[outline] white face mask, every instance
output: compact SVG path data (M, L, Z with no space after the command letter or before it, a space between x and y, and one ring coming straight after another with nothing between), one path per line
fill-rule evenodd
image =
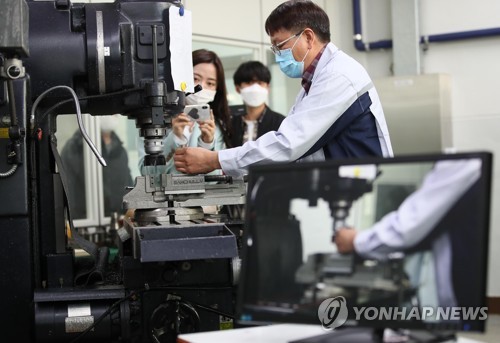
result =
M215 97L216 93L216 90L203 89L202 90L192 94L188 95L185 99L186 105L199 105L206 104L213 101Z
M245 104L251 107L257 107L261 105L267 101L269 90L265 88L256 83L253 84L253 85L240 89L240 94Z
M100 119L100 123L101 131L106 132L110 132L116 129L118 125L120 118L119 119L119 114L113 114L115 115L101 116Z

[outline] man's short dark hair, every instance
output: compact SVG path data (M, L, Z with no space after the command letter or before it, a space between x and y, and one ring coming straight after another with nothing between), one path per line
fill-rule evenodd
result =
M236 85L240 85L243 83L249 83L255 81L260 81L270 83L271 79L271 75L269 69L265 65L258 61L249 61L244 63L243 63L238 67L233 76L234 84Z
M269 36L282 29L289 31L293 33L297 33L306 28L311 28L319 38L321 42L330 42L330 26L329 19L326 13L323 9L313 2L308 0L290 0L281 4L275 9L274 9L265 22L265 30Z

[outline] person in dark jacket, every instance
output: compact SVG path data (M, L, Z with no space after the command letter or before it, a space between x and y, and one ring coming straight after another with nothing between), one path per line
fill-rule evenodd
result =
M133 186L133 182L128 164L128 155L120 139L112 129L116 126L118 117L112 116L101 117L101 153L107 164L103 169L104 205L104 212L105 216L110 216L112 212L122 213L122 202L126 186ZM78 129L64 146L61 153L64 169L67 174L67 178L69 183L69 195L71 206L72 216L75 220L87 217L85 186L85 174L83 154L83 137Z
M253 141L270 131L276 131L285 117L283 115L273 111L268 107L266 103L268 99L271 77L269 69L259 61L249 61L240 65L233 76L236 91L240 94L245 105L246 110L244 114L239 116L233 116L232 121L232 147L240 146L248 141Z

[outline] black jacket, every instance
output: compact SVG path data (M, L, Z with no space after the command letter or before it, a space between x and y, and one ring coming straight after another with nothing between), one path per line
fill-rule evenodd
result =
M104 207L105 216L109 216L111 212L122 212L122 199L125 193L125 186L133 186L133 182L128 164L128 155L119 137L112 131L110 144L107 148L102 141L102 149L101 153L107 164L103 169ZM69 185L69 198L71 203L72 217L75 219L85 218L87 213L86 208L85 182L83 154L83 139L81 134L78 130L67 142L62 149L61 156ZM95 195L93 201L97 201L97 195Z
M257 137L258 138L266 133L270 131L277 131L285 117L283 115L273 111L268 107L266 106L264 112L258 120ZM243 116L232 116L232 135L231 142L233 147L241 146L243 141L244 129L244 125Z

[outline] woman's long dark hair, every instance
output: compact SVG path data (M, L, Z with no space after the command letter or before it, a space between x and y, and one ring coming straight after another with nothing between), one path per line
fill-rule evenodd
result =
M210 104L214 114L215 120L218 122L223 134L225 143L227 148L231 147L231 120L227 97L227 90L225 82L225 75L221 60L214 52L204 49L199 49L192 52L193 66L202 63L212 63L216 68L217 85L215 98Z

